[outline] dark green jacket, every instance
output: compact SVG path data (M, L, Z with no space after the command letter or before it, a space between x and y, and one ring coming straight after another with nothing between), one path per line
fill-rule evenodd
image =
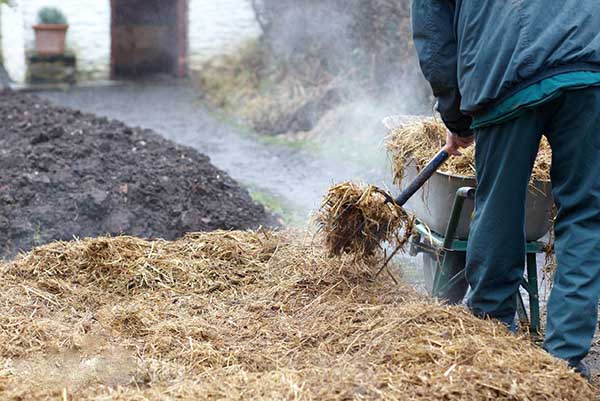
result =
M423 73L429 82L438 101L438 110L447 126L458 135L470 135L471 116L482 112L530 85L557 74L576 71L600 71L600 0L412 0L412 13L413 35Z

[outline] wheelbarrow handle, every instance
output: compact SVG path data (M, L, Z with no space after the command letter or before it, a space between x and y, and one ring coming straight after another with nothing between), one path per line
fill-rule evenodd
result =
M399 206L403 206L431 177L448 159L450 155L445 149L442 149L422 170L418 175L400 195L393 201Z

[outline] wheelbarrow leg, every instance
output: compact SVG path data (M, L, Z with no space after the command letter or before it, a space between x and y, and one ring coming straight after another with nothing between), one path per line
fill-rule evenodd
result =
M441 269L444 273L444 282L440 281L437 291L436 297L443 298L447 300L449 304L459 304L463 301L468 289L468 284L466 280L465 271L464 267L466 262L466 252L456 251L447 251L444 256Z
M465 199L473 197L474 189L469 187L463 187L458 190L455 197L449 221L445 232L442 250L442 260L441 265L436 274L432 294L435 297L448 299L452 303L458 303L462 301L467 290L468 286L464 277L464 269L466 257L466 252L457 252L452 250L454 239L464 204Z
M517 314L521 328L529 326L530 328L531 326L527 312L525 308L523 297L520 291L519 291L517 295Z
M536 253L527 253L527 283L529 296L530 312L530 328L532 335L539 335L541 331L540 322L540 315L539 298L537 274L537 268Z

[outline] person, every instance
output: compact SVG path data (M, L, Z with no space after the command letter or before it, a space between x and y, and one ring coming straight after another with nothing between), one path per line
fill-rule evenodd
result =
M517 292L524 272L525 256L525 201L529 180L542 135L547 137L553 152L551 172L552 193L557 209L555 224L555 249L557 264L553 286L547 305L547 319L544 349L565 361L588 378L590 372L581 360L588 354L597 324L600 283L600 28L600 8L595 0L412 0L411 9L414 40L422 71L438 101L437 109L448 129L447 148L451 154L459 154L461 149L476 142L476 210L470 229L465 276L470 286L467 305L474 314L499 320L510 326L514 325Z

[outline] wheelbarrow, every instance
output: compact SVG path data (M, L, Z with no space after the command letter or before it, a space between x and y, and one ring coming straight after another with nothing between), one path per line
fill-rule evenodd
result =
M468 289L468 284L465 277L466 254L470 224L474 209L474 198L476 182L474 178L451 175L436 171L418 192L407 201L404 208L416 216L415 229L410 241L410 253L413 257L422 254L425 285L428 292L433 296L455 304L462 302ZM528 326L532 335L540 334L540 313L536 254L545 253L547 245L539 240L553 227L551 223L553 203L550 191L550 184L546 182L536 182L530 188L526 202L526 253L524 259L526 273L522 282L522 287L528 296L529 314L527 312L521 292L518 293L517 310L521 326ZM390 116L381 121L388 130L392 130L418 117L412 116ZM409 163L406 167L403 183L411 182L417 175L417 170L414 164Z
M413 213L416 217L415 229L410 242L410 255L415 256L421 254L423 259L423 269L426 289L432 296L446 300L450 303L462 303L468 288L465 276L466 253L470 222L474 207L475 182L473 178L449 175L441 172L436 172L420 191L407 202L405 209ZM518 296L517 309L521 327L528 326L533 335L540 334L540 314L536 254L545 252L546 244L539 241L551 228L552 202L549 183L541 182L533 184L528 193L526 204L526 254L523 259L526 264L526 274L523 278L522 287L528 296L529 314L520 291ZM417 173L416 168L409 164L406 169L405 182L409 182ZM489 246L499 246L494 243Z

